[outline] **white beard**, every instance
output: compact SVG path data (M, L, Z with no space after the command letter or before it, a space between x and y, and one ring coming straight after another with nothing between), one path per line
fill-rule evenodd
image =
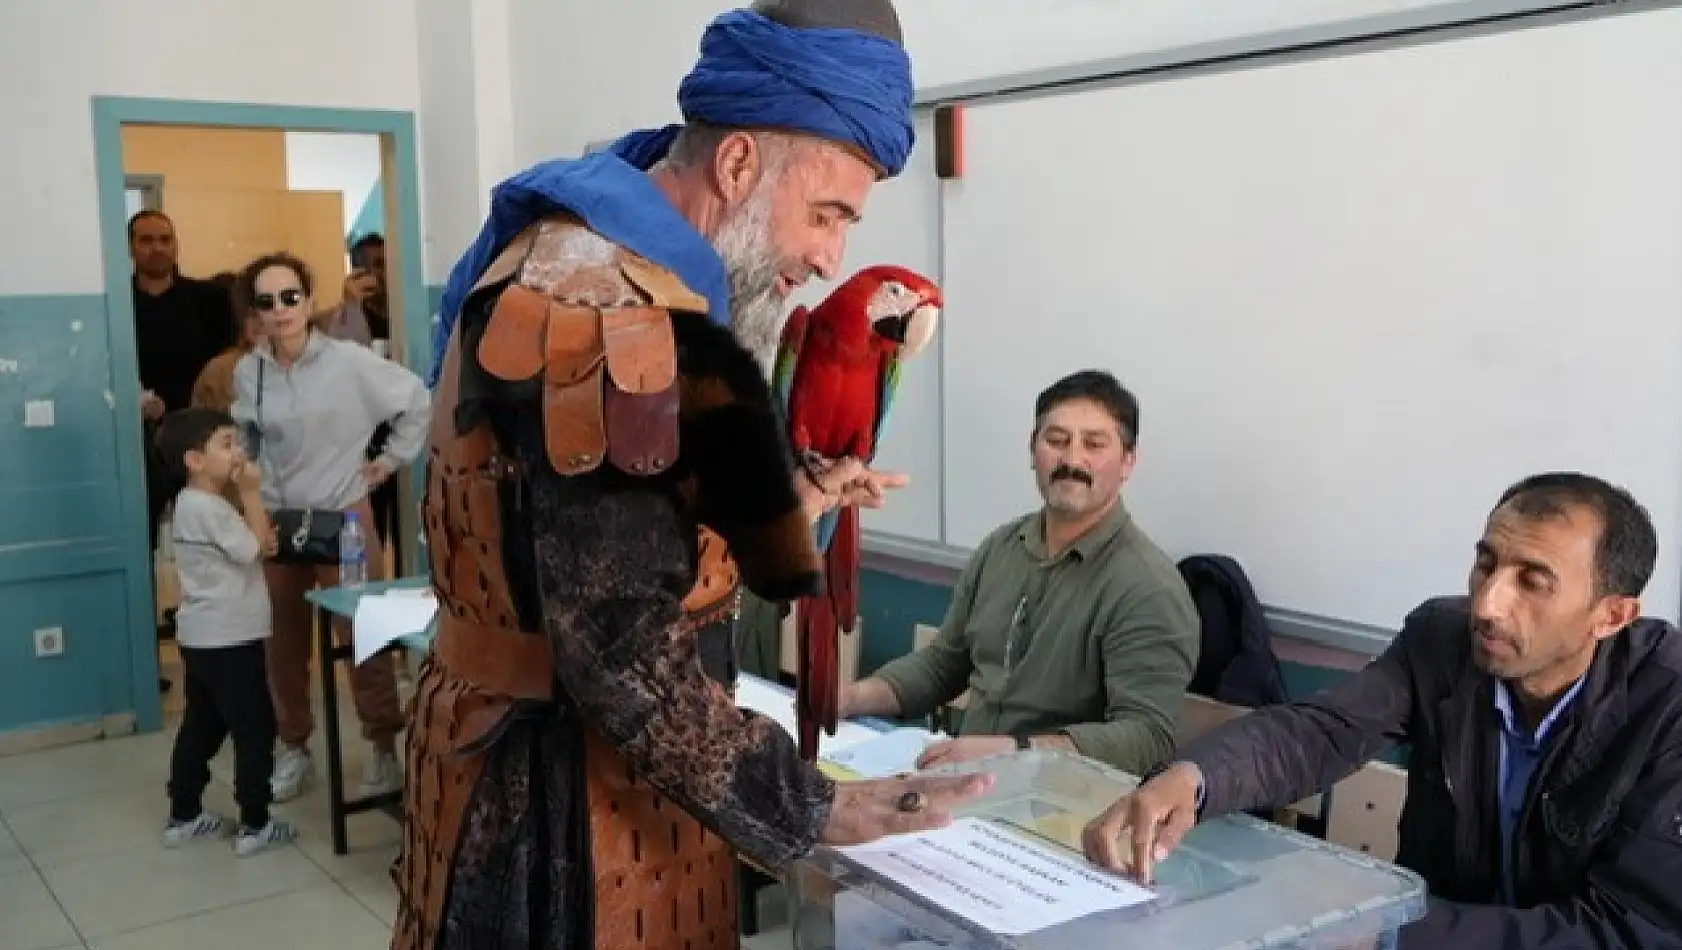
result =
M767 369L774 360L785 320L785 301L777 292L776 284L780 271L778 258L771 246L769 219L775 182L767 174L744 205L722 225L712 240L712 244L725 265L731 286L731 327L736 340Z

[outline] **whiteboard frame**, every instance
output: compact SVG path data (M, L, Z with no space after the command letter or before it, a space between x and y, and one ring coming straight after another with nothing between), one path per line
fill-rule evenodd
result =
M1332 24L1313 26L925 89L915 97L918 109L947 104L1025 100L1331 58L1645 12L1682 6L1682 0L1463 0L1450 6L1380 15ZM864 566L935 584L951 584L973 553L973 549L944 543L950 532L943 504L940 543L869 531L863 532ZM1388 647L1397 630L1264 605L1264 611L1275 634L1374 657ZM939 399L940 478L946 482L945 334L936 341L943 371ZM947 189L942 181L934 223L940 280L948 271L944 232Z

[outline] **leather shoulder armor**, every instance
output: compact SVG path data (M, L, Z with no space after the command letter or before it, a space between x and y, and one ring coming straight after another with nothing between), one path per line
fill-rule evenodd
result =
M555 471L570 475L594 471L605 461L629 475L652 475L668 470L677 459L680 395L672 312L706 313L709 304L672 273L596 234L574 218L556 215L539 222L514 239L480 279L479 288L509 281L496 300L476 354L486 373L507 382L542 381L546 453Z

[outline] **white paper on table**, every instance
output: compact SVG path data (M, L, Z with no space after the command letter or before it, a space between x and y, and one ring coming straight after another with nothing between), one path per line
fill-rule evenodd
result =
M354 661L358 666L400 638L421 633L427 629L438 609L438 603L432 590L427 588L397 590L364 595L359 598L353 621Z
M824 758L832 764L845 768L864 779L885 778L916 771L916 759L938 738L935 734L917 727L907 727L892 730L863 741L827 753Z
M884 879L911 890L921 901L946 909L997 935L1019 936L1093 914L1144 905L1157 899L1152 891L1097 868L1076 855L1039 842L1007 828L978 818L963 818L942 829L911 835L890 837L865 845L837 849L841 854Z
M743 676L738 679L736 690L736 705L742 709L750 710L778 722L791 736L796 734L797 723L794 695L758 679ZM835 736L820 734L819 755L827 757L830 753L876 738L880 733L865 726L849 722L840 722Z

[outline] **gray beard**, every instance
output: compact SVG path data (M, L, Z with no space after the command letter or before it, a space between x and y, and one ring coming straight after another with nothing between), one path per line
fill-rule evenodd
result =
M736 214L722 225L711 242L726 267L731 289L731 329L736 340L768 370L775 357L785 320L785 300L777 294L778 259L770 245L769 223L772 189L767 178Z

